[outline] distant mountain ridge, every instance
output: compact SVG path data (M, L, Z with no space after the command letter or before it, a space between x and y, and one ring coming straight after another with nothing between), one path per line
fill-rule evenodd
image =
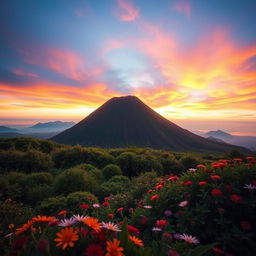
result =
M53 121L55 122L50 122L42 123L40 122L28 128L37 129L65 129L69 128L75 124L75 122L67 122L57 121Z
M83 146L93 146L113 148L131 146L146 147L150 147L158 149L166 149L176 151L214 152L224 152L236 148L245 151L247 149L227 144L211 141L190 132L182 128L170 121L166 119L144 104L141 100L134 96L126 96L122 97L115 97L106 102L92 113L77 124L70 128L53 137L52 140L61 143L74 145L79 144Z
M1 133L12 132L16 132L19 130L12 128L10 128L6 126L0 126L0 131Z
M209 137L225 138L231 138L232 136L232 135L221 130L217 130L215 131L210 131L206 133L205 134L206 137L210 136Z

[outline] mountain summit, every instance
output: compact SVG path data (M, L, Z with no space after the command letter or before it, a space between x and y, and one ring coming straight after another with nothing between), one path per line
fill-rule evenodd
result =
M180 127L166 119L147 106L138 98L134 96L127 96L123 97L113 97L77 124L52 138L56 142L73 145L78 144L85 146L92 146L113 148L131 146L146 147L150 147L158 149L165 149L177 151L217 152L223 152L235 148L239 149L239 147L227 144L215 142L206 139L192 133Z

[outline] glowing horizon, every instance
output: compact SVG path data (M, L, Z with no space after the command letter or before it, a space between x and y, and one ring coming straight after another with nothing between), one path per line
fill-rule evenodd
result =
M22 0L3 4L3 9L0 45L1 54L0 77L0 125L12 123L21 124L27 123L31 120L66 120L79 121L109 99L116 96L133 95L138 96L143 102L168 119L189 127L188 121L193 128L197 120L198 131L206 129L205 121L214 124L214 122L225 123L225 127L215 127L224 130L233 124L235 134L256 134L253 129L256 125L256 33L252 26L255 22L256 3L249 0L243 2L235 1L230 5L220 0L211 3L203 1L183 0L165 0L158 4L154 1L111 0L107 3L91 0L74 2L57 0L53 5L51 1L45 1L43 6L31 0L25 5ZM240 131L234 124L240 122Z

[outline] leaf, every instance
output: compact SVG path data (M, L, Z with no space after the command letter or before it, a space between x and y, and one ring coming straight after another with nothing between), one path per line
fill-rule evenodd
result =
M191 251L190 256L199 256L203 255L207 252L211 250L214 246L218 244L219 243L213 243L209 245L199 246L196 247L196 248Z

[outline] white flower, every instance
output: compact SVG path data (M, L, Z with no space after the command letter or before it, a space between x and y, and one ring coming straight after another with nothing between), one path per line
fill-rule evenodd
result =
M83 222L87 217L87 216L76 214L78 215L73 215L72 218L73 218L78 222Z
M112 231L118 231L116 232L122 231L118 228L117 224L116 224L112 222L102 222L101 225L101 227Z
M190 235L185 234L181 234L183 235L180 235L180 239L181 239L187 242L187 243L194 244L198 244L199 242L199 240L197 238Z
M152 231L157 232L163 231L162 230L162 229L158 227L154 227L153 226Z
M244 188L249 190L253 190L256 189L256 185L250 184L245 184Z
M92 205L94 206L92 207L96 208L100 208L100 204L96 203Z
M73 217L69 218L71 219L65 219L61 220L59 224L58 225L58 226L65 227L71 226L77 222L77 219Z
M151 209L153 207L149 205L145 205L144 208L147 209Z

